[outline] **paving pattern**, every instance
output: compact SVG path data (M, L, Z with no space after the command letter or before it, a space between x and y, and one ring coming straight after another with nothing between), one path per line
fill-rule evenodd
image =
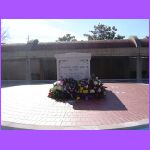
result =
M9 122L9 124L14 123L26 125L52 126L62 126L60 127L71 126L77 127L82 126L87 126L91 127L93 126L110 125L123 123L130 122L135 122L140 120L149 118L148 113L149 109L148 100L148 84L136 83L105 83L105 86L107 86L107 95L105 99L76 101L76 102L71 101L66 103L61 102L57 102L52 99L47 97L49 89L52 85L50 84L42 84L24 85L5 87L1 89L1 118L2 122Z

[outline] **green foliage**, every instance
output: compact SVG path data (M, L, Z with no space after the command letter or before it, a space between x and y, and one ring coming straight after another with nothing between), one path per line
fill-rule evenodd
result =
M75 36L71 36L71 34L67 34L62 37L59 37L57 41L55 42L64 41L77 41L75 38Z
M122 36L118 34L119 35L116 35L117 29L115 26L111 27L112 26L107 26L103 24L99 24L96 26L95 24L94 29L93 31L88 31L92 34L84 34L84 37L85 35L88 39L89 40L101 40L116 39L124 39L125 37L126 36Z

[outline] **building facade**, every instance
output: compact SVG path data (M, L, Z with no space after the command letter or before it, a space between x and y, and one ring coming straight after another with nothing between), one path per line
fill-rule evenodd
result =
M148 39L140 39L130 38L132 39L118 40L109 40L91 41L69 42L40 43L34 42L35 41L25 44L1 44L2 50L2 80L57 80L57 72L55 55L58 54L75 52L86 53L91 53L91 74L94 74L102 79L135 79L140 82L143 79L148 79L149 73L149 43Z

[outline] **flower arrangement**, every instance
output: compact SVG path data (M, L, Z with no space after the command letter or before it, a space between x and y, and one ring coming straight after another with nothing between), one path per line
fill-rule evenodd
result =
M64 79L57 81L53 84L53 89L52 87L49 91L48 97L55 99L58 101L66 101L71 99L74 100L78 100L83 99L87 100L92 99L104 97L106 94L106 88L101 81L101 80L97 79L99 78L97 77L93 79L85 79L77 81L71 78L67 79Z

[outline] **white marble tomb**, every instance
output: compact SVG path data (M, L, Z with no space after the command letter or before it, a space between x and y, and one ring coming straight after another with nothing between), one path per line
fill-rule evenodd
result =
M66 53L62 54L56 54L55 57L57 61L57 80L67 78L72 78L76 80L82 80L80 79L90 78L90 66L91 54L89 53Z

